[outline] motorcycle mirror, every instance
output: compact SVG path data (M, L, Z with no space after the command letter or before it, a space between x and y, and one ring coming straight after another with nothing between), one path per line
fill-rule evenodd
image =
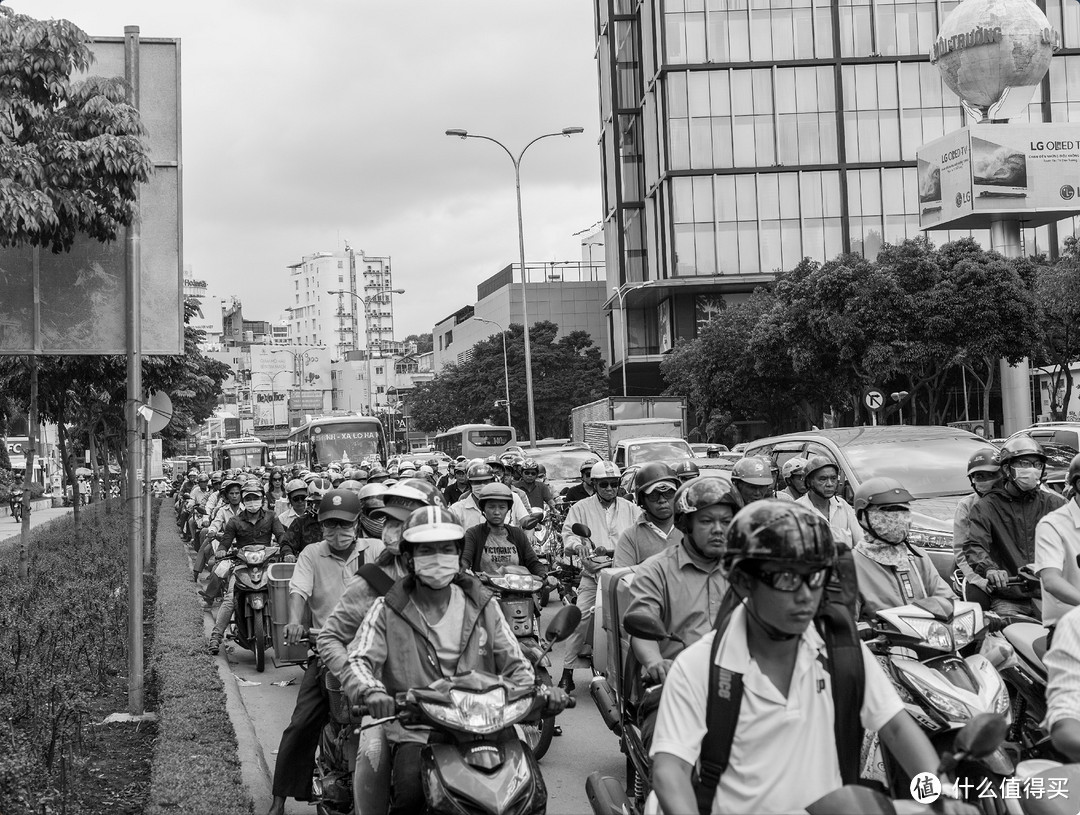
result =
M805 811L811 815L895 815L896 810L891 800L884 795L868 787L856 785L848 785L827 794L807 806Z
M546 631L545 638L552 643L560 642L566 639L576 630L580 623L582 614L580 609L575 605L563 606L556 614Z
M1008 726L1005 719L1001 715L990 713L983 713L974 717L960 730L955 740L955 750L977 759L987 756L994 752L1004 740L1006 735Z
M540 518L534 515L530 514L520 521L520 528L525 531L529 531L536 528L540 522Z
M644 609L625 613L622 620L623 628L633 636L643 640L654 641L660 641L675 638L666 631L659 619Z
M576 523L572 525L571 530L574 535L584 538L592 538L591 530L588 525L580 523Z

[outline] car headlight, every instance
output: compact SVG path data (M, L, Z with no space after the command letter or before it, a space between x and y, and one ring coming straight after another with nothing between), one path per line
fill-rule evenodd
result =
M966 704L929 685L918 677L900 668L905 680L932 705L939 711L955 721L963 721L971 718L973 712Z
M952 550L953 546L953 533L930 529L914 524L909 530L908 539L909 543L923 548Z
M968 644L973 640L975 635L976 615L974 610L972 609L954 617L952 624L953 634L956 649L962 648Z
M954 651L954 646L953 634L949 627L936 620L923 618L900 616L899 619L913 628L922 640L930 647L944 651Z
M483 735L494 733L511 724L526 713L532 704L532 697L528 696L507 704L505 691L500 687L485 693L476 693L454 689L450 690L451 703L447 705L424 701L420 705L425 714L433 719L453 728Z

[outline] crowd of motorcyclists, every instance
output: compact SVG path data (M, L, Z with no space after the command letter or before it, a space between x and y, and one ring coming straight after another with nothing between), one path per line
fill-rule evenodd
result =
M646 463L623 493L619 466L599 458L582 463L580 483L555 496L537 462L513 453L468 461L332 464L314 473L295 467L203 473L194 468L175 487L178 528L192 549L193 579L210 572L201 600L208 611L220 602L208 647L216 655L234 615L230 552L250 546L276 546L275 557L293 564L285 641L313 645L291 718L278 747L270 815L280 815L286 799L318 800L313 771L336 692L380 725L360 731L352 785L356 811L419 812L425 805L421 754L439 728L408 726L400 719L407 694L474 671L538 690L537 716L565 709L576 690L575 671L588 668L601 575L628 575L630 602L620 613L632 635L620 705L629 705L636 741L621 733L623 751L637 750L649 776L636 782L625 811L639 811L650 791L664 813L798 811L843 785L860 781L894 795L919 773L941 771L941 739L913 712L911 695L889 671L889 610L918 607L954 631L942 650L1004 668L1013 649L1032 651L1043 672L1046 718L1024 725L1044 738L1022 739L1015 693L987 712L1011 716L1018 758L1047 757L1080 762L1080 611L1080 455L1068 470L1066 497L1042 486L1046 456L1037 442L1020 435L1001 447L978 450L967 466L973 493L957 506L953 540L956 572L943 577L926 551L910 542L912 492L895 478L870 478L845 494L841 467L826 455L793 456L777 470L766 458L743 458L724 476L700 474L692 461ZM536 681L541 668L502 609L490 576L509 574L549 591L561 562L580 570L574 601L581 618L570 628L557 688ZM987 625L960 644L959 612L965 602L976 604ZM942 777L945 812L972 811L953 797L952 769ZM1046 639L1027 645L1009 634L1026 626L1046 626ZM548 523L550 551L537 551L536 524Z

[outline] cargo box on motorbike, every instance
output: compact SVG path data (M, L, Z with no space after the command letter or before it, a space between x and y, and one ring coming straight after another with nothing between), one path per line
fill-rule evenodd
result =
M594 668L605 676L609 684L618 694L621 690L623 670L626 658L630 651L630 636L622 629L621 619L630 603L634 570L629 567L615 567L601 571L597 602L602 625L594 631Z
M295 563L272 563L268 570L269 586L269 609L272 626L271 637L273 645L275 665L305 662L308 656L308 648L306 644L296 644L284 645L284 629L288 622L290 582Z

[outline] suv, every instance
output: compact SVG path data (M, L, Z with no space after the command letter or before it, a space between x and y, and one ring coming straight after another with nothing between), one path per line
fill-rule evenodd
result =
M966 473L967 462L974 451L988 445L984 438L959 428L911 425L840 428L791 434L758 440L748 444L744 455L765 457L778 469L790 458L824 454L840 466L840 495L850 502L857 487L872 476L891 476L905 486L913 496L910 542L926 549L941 575L948 581L954 567L952 527L956 504L972 491Z
M1030 427L1013 434L1010 439L1022 434L1027 435L1044 445L1050 444L1070 448L1074 451L1080 451L1080 422L1065 422L1047 422L1035 424Z

